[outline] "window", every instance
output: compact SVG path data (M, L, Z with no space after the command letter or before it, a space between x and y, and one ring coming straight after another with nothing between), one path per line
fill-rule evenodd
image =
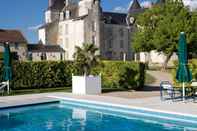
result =
M66 19L69 19L71 14L70 11L67 10L66 13Z
M113 40L111 38L108 42L109 48L113 48Z
M113 33L113 31L111 27L110 29L109 27L108 32L109 37L112 37Z
M124 35L124 33L123 29L120 29L119 32L121 37L125 36Z
M124 48L124 41L122 40L120 40L120 48Z
M60 53L60 60L63 60L63 55L64 54Z
M42 53L41 56L41 60L47 60L47 58L46 53Z

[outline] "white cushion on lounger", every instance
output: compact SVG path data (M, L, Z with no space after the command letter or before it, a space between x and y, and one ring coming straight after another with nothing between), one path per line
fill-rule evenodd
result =
M172 85L168 84L162 84L163 89L173 89Z

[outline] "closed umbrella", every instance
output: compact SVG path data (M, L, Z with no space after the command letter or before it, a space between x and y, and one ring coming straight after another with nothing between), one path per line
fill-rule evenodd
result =
M192 79L192 75L188 67L188 61L187 50L186 37L184 32L182 32L180 33L179 44L178 50L179 62L179 66L177 71L176 78L178 81L182 83L183 97L184 102L185 100L185 83L190 82Z
M9 82L12 78L12 70L11 61L11 57L10 48L8 43L6 43L5 45L4 43L4 48L3 61L4 67L3 74L3 78L6 82L7 80L7 90L9 94L10 87L9 86Z

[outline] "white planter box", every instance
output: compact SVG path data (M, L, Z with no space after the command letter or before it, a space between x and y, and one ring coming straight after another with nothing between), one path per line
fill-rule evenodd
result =
M101 94L101 77L99 76L72 76L72 92L73 94L82 95L94 95Z

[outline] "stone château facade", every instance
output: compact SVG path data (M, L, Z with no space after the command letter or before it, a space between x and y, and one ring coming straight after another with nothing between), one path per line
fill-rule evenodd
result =
M132 16L145 10L139 4L138 0L134 0L133 4L129 8L128 14L121 13L107 12L103 11L99 0L82 0L78 1L70 0L49 0L49 4L48 8L45 13L45 24L39 28L38 32L39 36L39 40L41 40L43 44L49 45L53 44L60 45L65 51L65 60L72 60L76 45L77 46L81 46L85 43L92 43L96 45L99 49L99 53L103 59L117 60L121 60L125 59L129 60L133 58L131 47L132 33L134 29L133 24L135 20Z

